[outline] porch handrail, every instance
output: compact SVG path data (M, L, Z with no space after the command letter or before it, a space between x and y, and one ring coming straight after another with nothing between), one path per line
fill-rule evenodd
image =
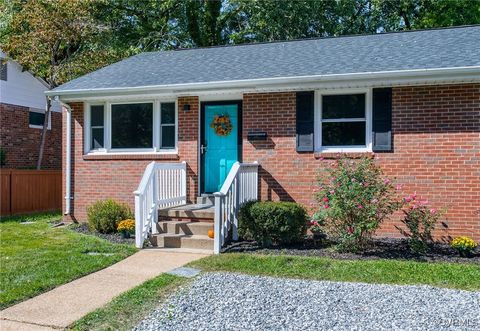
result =
M142 248L145 239L151 234L157 233L156 223L158 218L158 209L163 208L186 204L186 162L178 163L161 163L151 162L146 168L137 190L133 192L135 196L135 243L137 248Z
M238 214L240 206L247 201L258 199L258 163L242 163L236 162L232 167L226 179L219 192L214 193L215 198L214 231L214 253L218 254L221 248L225 243L231 233L233 241L238 239Z

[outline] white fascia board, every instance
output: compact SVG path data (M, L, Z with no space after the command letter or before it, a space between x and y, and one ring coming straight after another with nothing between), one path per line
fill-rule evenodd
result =
M212 82L146 86L126 88L113 88L57 91L45 91L46 95L62 97L62 100L75 101L85 100L90 97L96 98L133 95L169 95L182 96L208 94L222 91L226 93L241 93L286 90L296 90L308 88L316 89L323 88L372 87L429 84L441 84L471 82L480 82L480 66L466 67L427 69L358 73L286 77Z

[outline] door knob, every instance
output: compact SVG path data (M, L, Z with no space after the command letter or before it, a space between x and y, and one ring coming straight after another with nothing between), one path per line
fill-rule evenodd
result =
M207 149L207 147L202 144L200 148L201 155L202 153L203 155L206 151Z

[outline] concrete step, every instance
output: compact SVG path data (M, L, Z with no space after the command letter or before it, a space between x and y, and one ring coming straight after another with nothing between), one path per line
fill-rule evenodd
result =
M150 237L150 241L154 247L159 247L180 248L181 243L180 238L184 234L178 234L162 233L160 234L155 234Z
M200 254L205 255L203 254L209 255L213 254L213 249L202 249L182 248L168 248L162 247L164 248L156 247L155 248L151 248L151 249L156 250L160 250L166 252L181 253Z
M204 235L190 235L180 234L163 233L157 234L151 236L150 240L153 246L165 248L181 248L192 249L209 250L213 250L214 240Z
M197 235L203 235L207 236L209 230L213 230L214 226L212 222L184 221L175 221L160 221L157 226L159 230L159 232L164 233L176 234Z
M187 235L182 237L181 238L181 248L201 249L202 250L213 250L214 246L214 240L208 237L209 236L197 235Z
M159 218L164 218L189 219L210 220L214 220L214 207L209 204L190 204L186 205L167 208L159 210Z
M215 202L215 197L212 195L206 194L202 194L202 196L198 197L196 203L199 204L209 204L213 206Z

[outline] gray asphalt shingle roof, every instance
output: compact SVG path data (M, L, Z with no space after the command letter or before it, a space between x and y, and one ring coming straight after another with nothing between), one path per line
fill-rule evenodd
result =
M80 77L58 87L54 91L67 91L91 89L139 87L194 83L200 83L269 78L360 73L420 69L480 66L480 26L357 36L316 39L231 46L142 53Z

